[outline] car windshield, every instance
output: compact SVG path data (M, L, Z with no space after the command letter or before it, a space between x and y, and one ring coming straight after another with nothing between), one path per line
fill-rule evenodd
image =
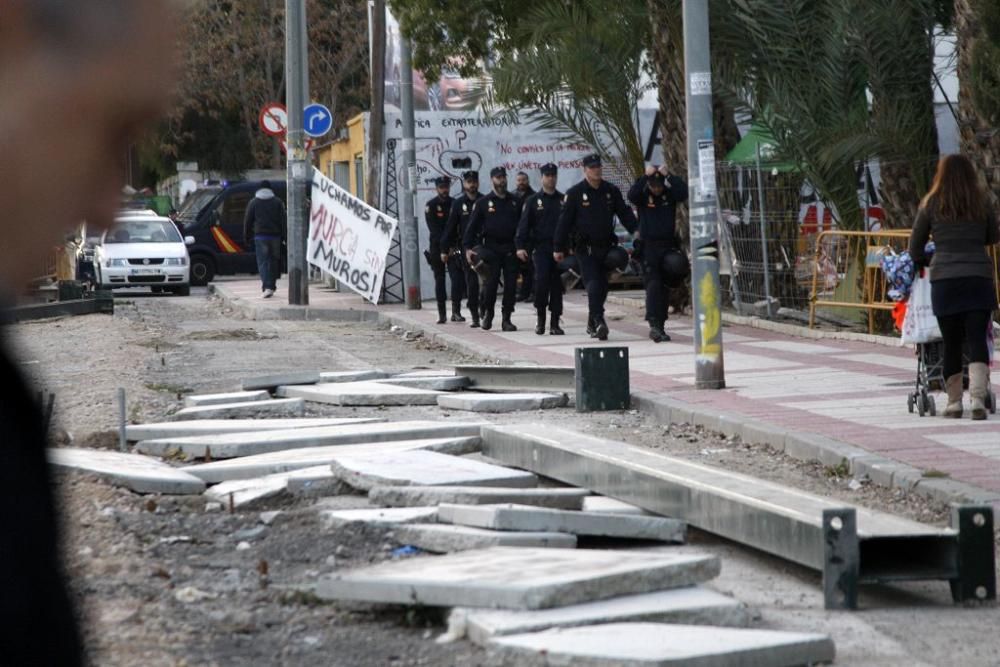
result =
M181 243L182 240L177 230L170 221L157 219L117 220L113 227L106 233L104 241L106 244L127 243Z
M197 190L189 194L178 212L178 219L184 223L188 224L194 221L201 210L207 204L221 191L221 188L206 188Z

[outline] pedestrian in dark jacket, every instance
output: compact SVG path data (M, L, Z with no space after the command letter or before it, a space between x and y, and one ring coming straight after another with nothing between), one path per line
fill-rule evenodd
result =
M930 190L921 203L910 238L909 253L918 266L927 264L924 247L931 235L936 247L930 266L932 308L942 334L944 349L943 369L948 402L943 417L961 418L963 414L963 344L967 347L969 384L972 419L986 419L986 397L989 390L989 352L987 342L988 327L992 327L992 313L997 307L994 264L985 248L1000 241L997 219L991 210L972 163L962 155L950 155L941 159Z
M247 207L244 219L244 240L247 246L254 246L259 273L262 285L263 298L271 298L275 293L277 280L280 276L282 245L287 236L287 218L285 206L272 190L269 182L265 180Z

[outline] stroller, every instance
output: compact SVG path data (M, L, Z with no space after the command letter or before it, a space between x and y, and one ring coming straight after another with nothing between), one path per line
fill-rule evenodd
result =
M936 416L936 407L934 399L930 394L931 391L942 391L944 387L943 361L944 357L944 345L942 339L929 342L916 344L917 370L914 391L907 396L907 406L909 413L913 413L915 409L921 417L927 415ZM996 414L996 396L991 387L989 387L984 403L991 414ZM963 354L963 388L968 389L968 360L967 355Z

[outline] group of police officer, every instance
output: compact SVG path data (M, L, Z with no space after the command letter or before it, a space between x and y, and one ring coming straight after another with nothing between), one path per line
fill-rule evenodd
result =
M666 289L681 286L689 271L688 259L680 246L675 223L676 205L687 200L687 183L664 168L649 167L628 191L629 207L617 186L603 179L601 156L594 153L583 158L584 178L564 194L556 190L558 169L552 162L541 166L541 190L532 192L525 172L518 173L516 191L508 191L506 170L501 165L490 170L491 192L480 194L478 173L470 170L462 174L463 192L456 199L450 196L451 179L444 175L435 180L437 196L427 202L424 213L431 241L425 255L434 272L439 323L447 322L446 274L451 281L452 322L466 322L461 310L462 299L467 296L472 328L492 329L499 286L502 278L501 330L517 331L511 319L518 298L517 281L522 274L522 301L533 287L537 321L535 334L544 335L548 313L550 335L564 335L560 323L563 307L563 273L571 263L582 276L588 297L588 335L606 341L609 331L604 315L609 271L626 269L630 257L617 243L615 216L634 237L634 256L641 264L646 295L646 317L653 342L670 341L663 327L667 318Z

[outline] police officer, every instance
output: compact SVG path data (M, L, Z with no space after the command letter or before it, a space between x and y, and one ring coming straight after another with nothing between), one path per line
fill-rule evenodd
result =
M636 220L631 209L625 202L619 188L603 179L601 157L597 154L590 154L583 159L584 173L585 178L567 191L554 236L554 260L562 262L568 249L568 241L571 234L576 233L576 251L588 296L588 315L587 334L602 340L607 340L609 331L604 316L604 306L608 290L607 270L605 262L609 252L618 242L614 229L615 215L630 233L635 234L637 230Z
M520 287L517 298L517 302L528 302L532 300L534 289L534 270L530 262L522 262L519 266ZM515 178L515 189L513 193L517 198L521 207L520 215L528 198L536 193L531 187L528 173L519 170ZM533 248L527 247L528 255L531 255Z
M559 267L553 256L553 238L562 204L563 194L556 189L558 167L551 162L540 167L542 190L527 197L524 201L516 239L517 254L521 261L527 262L530 254L533 260L535 293L534 303L537 314L536 334L541 335L545 334L546 308L551 312L550 335L564 335L559 323L561 315L563 287Z
M678 252L680 248L675 225L676 205L687 200L688 190L686 183L678 176L670 175L665 165L658 168L650 166L629 190L628 199L636 208L638 215L640 253L646 294L646 319L650 326L649 337L656 343L669 341L670 337L664 330L664 324L667 318L667 290L666 283L670 277L665 276L664 259L669 252Z
M448 248L443 247L441 242L454 200L450 195L451 178L442 175L435 180L437 195L425 204L425 220L429 233L429 246L425 256L433 272L435 280L435 293L439 315L438 324L446 323L446 303L447 297L445 277L447 271L451 284L452 309L451 322L464 322L465 318L461 314L461 301L464 295L465 281L461 263L455 261Z
M487 330L491 329L500 277L502 272L504 287L502 306L502 331L514 331L518 330L510 319L515 307L518 260L515 250L515 238L519 221L519 202L507 189L507 178L505 167L496 167L491 170L493 191L476 202L463 239L463 244L470 265L477 260L477 255L488 255L492 264L490 275L483 285L480 300L483 310L482 329Z
M471 328L480 327L480 316L479 295L480 285L478 275L464 259L461 249L463 240L474 205L482 196L479 190L479 176L477 171L467 171L462 174L463 193L454 199L440 245L442 262L454 261L464 274L464 285L471 317Z

